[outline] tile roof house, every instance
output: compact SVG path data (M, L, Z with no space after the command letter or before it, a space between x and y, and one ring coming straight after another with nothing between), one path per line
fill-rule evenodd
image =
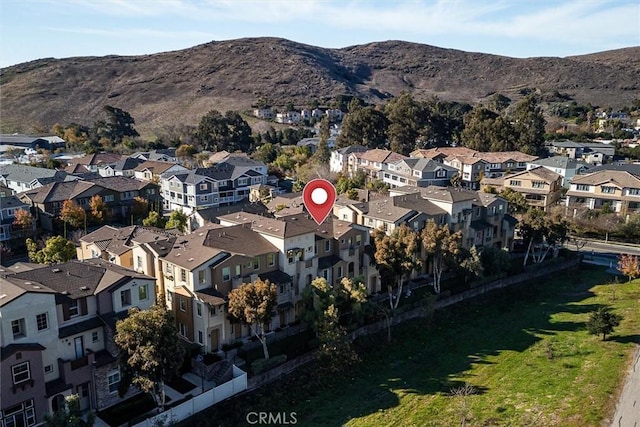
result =
M498 191L508 188L520 193L524 196L529 206L533 207L537 207L546 211L557 203L561 196L562 186L562 176L542 166L513 174L507 174L498 178L485 178L481 181L482 189L491 187Z
M601 169L594 172L574 176L571 182L570 187L566 194L566 203L568 207L586 207L590 209L601 209L607 204L612 211L624 216L633 213L640 212L640 174L634 174L624 170Z
M101 152L100 153L88 154L84 156L73 158L68 160L65 170L70 173L87 172L91 172L98 173L98 168L103 165L114 164L124 158L121 154Z
M52 266L27 266L18 264L0 272L0 307L2 311L2 331L0 335L2 382L0 386L2 397L1 408L4 421L16 421L13 425L33 425L42 422L45 414L60 409L66 395L77 392L80 397L80 409L98 411L127 399L139 391L132 388L121 398L117 392L120 376L113 337L116 320L126 317L128 308L135 306L145 310L155 303L155 281L149 277L100 260L73 261Z
M575 175L583 173L592 168L592 166L578 161L565 156L553 156L551 157L538 159L531 162L527 163L527 170L541 166L562 176L562 186L568 188L571 180Z

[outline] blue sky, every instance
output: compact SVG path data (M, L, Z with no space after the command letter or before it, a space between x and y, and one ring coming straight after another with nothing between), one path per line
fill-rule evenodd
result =
M578 55L625 47L640 45L640 0L568 0L564 1L494 0L422 0L362 0L358 1L340 0L2 0L0 4L0 67L47 57L63 58L77 56L136 55L183 49L211 41L263 36L275 36L321 47L336 48L376 41L402 40L462 50L518 57Z

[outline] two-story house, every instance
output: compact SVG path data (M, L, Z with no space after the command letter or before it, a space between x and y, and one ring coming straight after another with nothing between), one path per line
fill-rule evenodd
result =
M117 161L118 162L113 163L106 163L98 165L98 174L103 177L116 176L134 177L135 173L135 168L139 165L145 161L137 158L128 157Z
M382 172L388 170L388 165L393 164L408 157L388 150L378 149L371 149L364 152L353 152L348 155L348 163L353 165L353 173L360 171L364 172L369 179L383 179Z
M591 209L601 209L607 204L612 211L624 216L640 211L640 174L634 174L626 170L614 170L602 169L595 172L574 176L571 182L570 187L566 194L566 205L573 208L584 207Z
M65 396L76 392L80 398L80 409L97 411L120 402L138 391L132 388L121 398L118 394L120 371L116 361L117 351L113 341L116 320L126 317L129 307L148 308L155 303L155 281L149 277L100 260L91 260L36 267L18 264L9 271L0 272L2 291L0 301L2 360L2 415L6 425L34 425L43 421L44 414L60 409Z
M349 155L352 153L358 152L362 153L368 150L366 147L359 145L350 145L350 146L338 149L332 151L329 164L330 171L336 173L341 173L349 176L353 173L355 165L349 162Z
M178 164L164 161L159 161L147 160L136 166L134 170L134 177L139 180L144 181L148 181L159 182L161 175L166 174L179 173L188 171L188 169Z
M76 157L68 160L65 170L69 173L88 173L86 172L98 173L100 167L109 164L114 164L126 157L116 153L99 152L99 153L90 154L80 157Z
M30 209L28 205L15 196L10 195L8 196L0 196L0 242L10 240L12 237L13 230L17 231L29 233L35 228L35 220L32 229L28 230L17 230L13 225L15 218L16 212L21 209L30 213ZM18 234L18 236L22 236L22 234Z
M565 188L569 188L569 184L573 177L578 174L582 174L588 171L592 166L573 159L566 156L553 156L548 158L538 159L531 162L527 163L527 170L533 169L542 166L549 170L562 176L562 186Z
M556 205L561 196L562 186L562 176L544 167L540 166L539 167L520 172L513 174L509 174L496 178L484 178L481 182L483 189L491 187L498 191L509 188L522 194L526 200L529 206L547 210L551 207Z
M79 178L69 175L63 171L35 167L16 164L4 164L0 166L0 184L12 189L15 193L18 193L37 188L52 182L61 182L69 180L76 180Z
M382 181L387 184L392 188L396 187L410 185L408 186L426 187L430 185L438 185L445 186L449 184L451 179L459 171L455 168L430 159L420 158L407 158L386 165L386 170L382 172Z

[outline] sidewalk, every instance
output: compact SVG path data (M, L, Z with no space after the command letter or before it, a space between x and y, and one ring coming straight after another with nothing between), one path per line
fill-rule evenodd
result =
M617 405L615 414L610 427L633 427L640 426L640 346L637 346L633 361L628 373L623 390L621 394Z

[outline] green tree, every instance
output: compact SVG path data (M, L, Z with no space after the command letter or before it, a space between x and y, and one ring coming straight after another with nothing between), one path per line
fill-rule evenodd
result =
M509 106L512 101L511 99L499 93L496 93L489 99L488 104L488 108L497 113L501 113L503 111Z
M119 350L119 358L122 375L119 390L121 397L132 383L141 390L151 395L159 408L164 409L165 401L165 383L171 380L178 372L183 360L185 352L182 342L178 336L177 326L172 312L158 305L154 305L149 310L141 310L136 307L130 309L126 318L117 322L114 341Z
M245 283L234 289L229 294L228 313L232 316L248 326L261 343L263 347L264 358L269 360L269 355L265 333L265 329L272 317L277 304L277 293L276 286L272 284L267 280L256 279L253 283Z
M148 226L160 228L165 228L166 222L162 215L160 214L156 211L150 211L149 214L142 222L144 226Z
M607 334L611 334L620 323L622 319L622 316L611 312L609 307L600 307L599 309L591 313L586 325L588 331L593 335L598 335L602 334L602 340L605 340Z
M354 110L350 110L343 120L340 133L337 137L336 142L337 147L341 148L356 144L371 148L382 148L386 146L387 136L388 121L384 113L373 107L361 107Z
M516 106L512 119L517 137L516 144L519 151L529 154L536 155L541 153L544 149L544 137L546 121L536 95L532 94L522 99Z
M82 419L82 413L80 410L79 396L76 394L65 396L63 407L50 414L47 413L43 416L46 427L92 427L95 421L95 415L92 411L88 413L86 421Z
M483 248L480 254L480 258L485 276L491 276L506 272L511 268L511 259L509 253L502 249L489 246L484 248Z
M61 236L54 236L46 240L46 241L42 248L33 240L29 238L26 241L29 259L34 263L43 264L63 263L72 260L76 255L76 246L70 241Z
M461 261L460 266L464 272L465 281L474 279L480 277L482 277L484 269L480 257L480 255L475 245L473 245L469 251L466 257Z
M560 246L567 238L569 226L566 220L560 215L549 215L540 209L533 208L523 215L519 223L519 228L524 241L528 246L523 265L527 265L526 264L530 254L534 263L542 263L549 252L552 248L554 257L555 257Z
M279 151L278 147L269 142L268 142L259 146L253 154L252 157L257 160L264 162L266 164L272 163L279 155Z
M426 255L431 258L434 278L434 289L436 293L440 293L441 289L441 279L446 265L458 255L460 251L460 244L462 237L460 232L451 233L448 224L438 225L432 220L429 219L421 233L422 246Z
M137 195L132 202L131 209L131 213L137 223L148 215L149 211L149 202L145 199ZM159 227L162 228L164 227Z
M218 110L212 110L202 117L196 132L196 136L204 148L211 151L219 151L226 150L231 152L236 151L249 152L253 140L251 136L251 128L238 112L234 111L227 111L224 116Z
M499 196L507 200L508 204L508 212L511 214L521 214L527 212L529 206L526 199L523 194L514 190L510 188L506 188L500 192Z
M515 131L510 122L504 117L484 107L480 106L475 108L464 116L464 128L461 133L461 138L464 146L481 152L498 151L509 151L514 149Z
M320 122L320 139L318 147L316 152L315 157L320 164L329 164L331 154L328 145L328 140L330 136L330 130L329 121L326 115Z
M317 330L318 338L320 345L318 351L318 359L321 365L330 374L334 375L344 371L359 360L357 353L353 350L351 341L344 326L340 325L339 321L338 310L335 305L331 304L324 312L318 324Z
M373 235L375 247L374 259L379 271L381 275L387 282L390 310L393 312L397 307L401 298L405 278L409 276L413 271L421 266L421 262L418 256L419 246L419 239L417 234L405 224L394 229L390 235L379 229L373 230Z
M178 209L171 212L168 220L165 225L165 228L168 229L177 228L180 232L184 233L187 227L188 217L182 210Z
M390 144L390 149L395 152L407 155L414 149L424 126L427 121L426 112L422 105L413 99L412 95L404 91L399 97L393 99L385 105L385 113L389 122L387 133Z
M138 137L139 133L134 129L135 121L131 115L126 111L119 108L107 105L102 108L107 115L107 121L99 121L95 123L92 132L97 139L107 141L113 146L121 143L125 137Z

